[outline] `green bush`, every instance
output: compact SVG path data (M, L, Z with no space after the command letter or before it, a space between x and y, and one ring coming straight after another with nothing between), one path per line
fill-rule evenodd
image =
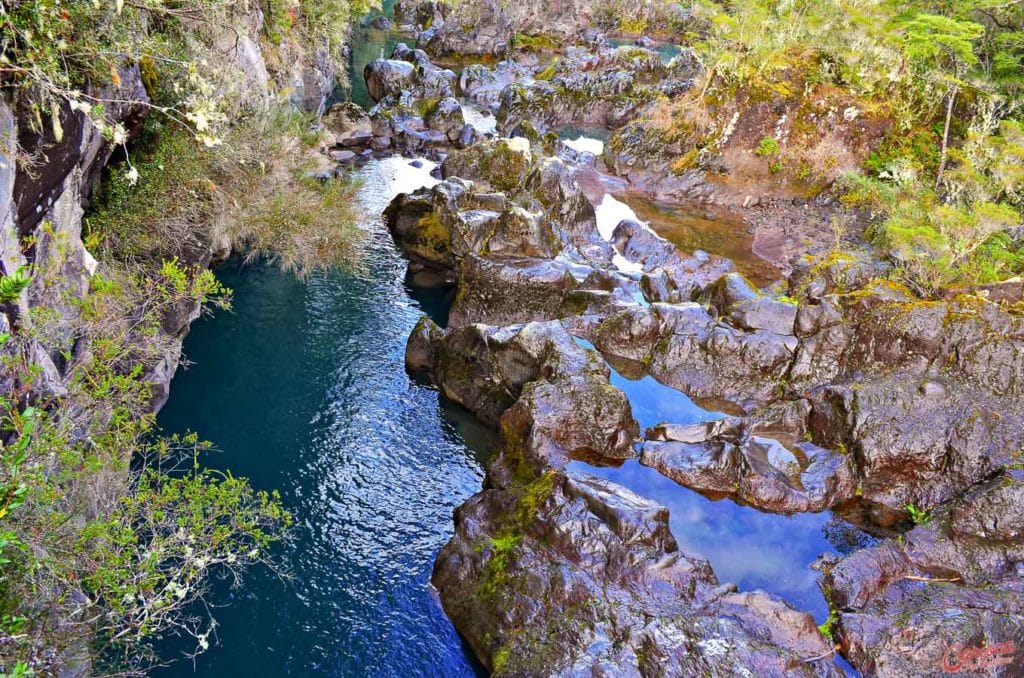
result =
M511 46L517 49L521 49L529 51L538 51L551 50L558 47L558 41L549 36L541 34L537 35L532 35L524 33L517 33L512 36Z
M760 157L769 157L777 155L780 151L780 147L778 143L774 138L769 137L765 137L760 140L756 149L755 150L755 154Z
M903 282L922 295L933 296L946 287L972 286L999 281L1024 271L1024 254L1006 233L1007 229L1020 223L1020 213L1010 205L986 200L967 200L953 203L945 202L931 189L912 179L902 184L859 176L847 176L840 186L845 192L843 199L847 205L871 210L879 217L869 230L869 237L897 264L896 273Z
M301 273L340 264L351 265L357 260L363 233L357 226L359 214L354 196L356 185L351 179L339 179L323 184L303 178L306 162L316 155L312 148L319 140L306 116L280 111L252 117L227 131L224 145L209 149L195 142L187 132L156 120L148 120L145 133L133 155L137 177L130 181L122 171L111 171L97 200L97 207L85 218L87 247L110 259L144 261L159 261L170 257L191 260L209 241L214 226L224 231L239 248L248 248L255 255L276 259L285 268Z

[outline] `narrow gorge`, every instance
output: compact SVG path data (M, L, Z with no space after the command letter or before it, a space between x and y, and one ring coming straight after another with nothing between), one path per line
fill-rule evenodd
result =
M182 156L145 150L159 105L146 61L122 63L110 88L67 97L36 127L22 98L0 98L2 261L5 451L36 440L49 493L69 495L52 525L79 525L59 547L125 548L148 581L96 556L69 578L50 577L32 605L12 604L13 588L4 589L3 674L498 676L1017 676L1024 670L1024 167L1017 85L1024 21L1019 7L896 7L891 3L649 3L636 7L607 0L527 2L387 0L381 8L351 6L340 61L329 39L290 31L315 11L250 7L233 17L210 54L232 64L236 131L276 101L307 118L249 131L251 151L227 159L162 209L201 208L200 229L152 232L153 208L116 214L118 176L145 191L148 167L169 174ZM112 429L135 446L103 474L62 476L54 449L69 444L86 468ZM192 141L215 149L237 137L195 124L203 99L189 100ZM7 506L21 507L24 455L4 459ZM68 629L59 650L48 649L33 623ZM102 127L77 108L91 97L108 102ZM142 291L116 303L104 296L132 280ZM136 507L106 532L92 521ZM36 148L42 160L14 161Z

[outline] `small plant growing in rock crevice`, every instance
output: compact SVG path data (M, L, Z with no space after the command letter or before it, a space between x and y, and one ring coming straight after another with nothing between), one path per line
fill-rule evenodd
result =
M759 142L755 150L755 154L760 157L765 158L776 156L780 151L779 143L773 137L764 137Z
M831 642L835 642L836 630L840 620L840 615L838 610L830 606L829 612L828 616L824 622L818 626L818 630L825 638Z
M926 510L919 508L913 503L908 503L905 508L910 518L915 525L923 526L929 524L932 518L931 514Z
M16 301L24 290L31 284L32 278L28 271L28 267L22 266L8 276L0 276L0 302L7 303Z

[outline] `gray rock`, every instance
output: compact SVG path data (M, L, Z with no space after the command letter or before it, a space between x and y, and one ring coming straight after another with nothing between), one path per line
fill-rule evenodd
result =
M357 156L353 151L347 150L332 150L330 153L331 158L340 163L351 162L355 160Z
M367 64L364 70L364 77L370 97L377 103L387 96L400 94L404 90L410 89L415 83L416 79L415 67L406 61L386 59L379 59Z
M894 539L854 553L826 570L822 583L839 613L836 634L851 664L865 675L939 675L945 673L1015 675L1021 664L1016 652L1024 619L1024 578L1015 566L1024 559L1019 506L1024 499L1024 480L1020 472L1011 472L979 485L927 524L916 527L898 542ZM977 656L992 660L977 665ZM997 528L1006 521L1007 529Z
M458 101L450 97L440 100L435 107L431 109L425 117L425 123L430 128L444 133L448 141L453 143L458 141L466 123L463 114L462 108Z

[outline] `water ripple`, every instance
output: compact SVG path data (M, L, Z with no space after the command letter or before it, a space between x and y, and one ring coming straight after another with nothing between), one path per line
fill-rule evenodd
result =
M286 675L465 676L478 672L427 583L434 556L451 534L453 509L481 486L484 456L493 448L493 438L465 412L441 400L433 389L410 381L404 370L404 341L422 312L403 286L405 266L378 216L395 194L433 183L428 162L417 168L402 158L371 163L361 170L368 242L364 269L355 275L337 271L298 281L269 267L228 264L218 272L235 293L234 311L197 323L184 348L194 366L176 375L170 400L159 419L167 431L195 430L216 442L222 453L209 458L209 463L251 478L257 488L281 488L283 500L297 518L293 542L279 549L292 577L284 581L265 571L253 571L241 592L219 582L212 592L217 608L219 644L198 660L196 674ZM182 663L160 672L164 675L192 674L192 664ZM185 649L168 639L165 651Z

